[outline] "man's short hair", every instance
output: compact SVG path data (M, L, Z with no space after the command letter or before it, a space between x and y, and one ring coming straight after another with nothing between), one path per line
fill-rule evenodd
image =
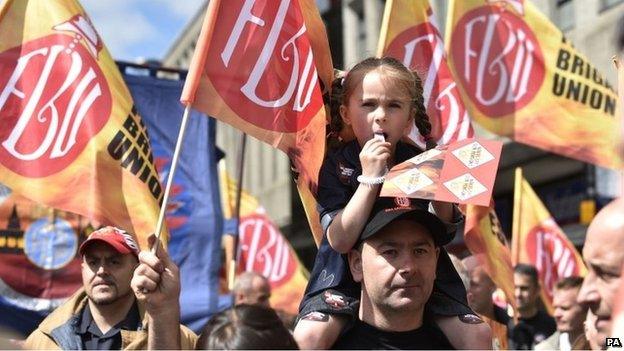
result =
M514 268L514 273L525 275L530 277L532 282L533 282L535 286L539 285L538 274L536 267L532 265L520 263L521 264L517 264Z
M571 277L566 277L558 281L555 286L555 289L560 290L565 290L575 288L580 288L582 284L584 279L583 277L575 276L569 276Z

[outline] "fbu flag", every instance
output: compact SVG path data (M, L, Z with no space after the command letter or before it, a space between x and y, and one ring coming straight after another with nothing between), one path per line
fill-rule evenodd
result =
M13 191L39 203L80 214L103 223L117 226L137 235L138 243L145 247L147 235L154 230L160 201L163 195L158 175L152 161L153 156L144 126L118 70L87 15L77 2L69 0L27 1L7 0L0 7L0 181L10 187Z
M450 68L453 72L464 103L474 121L492 132L538 148L586 162L612 168L621 168L624 163L618 148L620 135L616 113L617 97L611 86L583 55L577 51L559 29L528 0L451 0L449 4L446 35L446 42Z

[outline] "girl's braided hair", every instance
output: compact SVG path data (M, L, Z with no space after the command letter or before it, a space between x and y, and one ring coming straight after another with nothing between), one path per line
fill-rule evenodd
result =
M332 83L332 90L330 102L331 118L330 126L332 131L338 133L343 127L343 122L339 113L339 107L347 101L353 93L356 88L362 81L364 76L371 71L378 69L382 70L388 78L394 79L395 83L403 87L411 98L414 109L414 122L419 132L425 140L427 149L435 148L436 144L431 135L431 125L424 105L423 88L422 82L418 74L412 72L399 61L391 57L386 57L378 58L370 57L360 62L353 67L344 78L336 78Z

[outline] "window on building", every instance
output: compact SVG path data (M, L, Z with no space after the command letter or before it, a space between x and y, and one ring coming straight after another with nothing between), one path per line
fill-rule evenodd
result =
M623 2L624 0L601 0L601 11L602 11L606 10L614 6Z
M557 0L556 5L554 20L556 25L564 32L573 29L575 24L574 5L574 0Z

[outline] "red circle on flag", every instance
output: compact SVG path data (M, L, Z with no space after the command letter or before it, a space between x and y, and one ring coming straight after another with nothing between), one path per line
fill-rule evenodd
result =
M96 60L82 43L80 38L61 34L55 34L36 39L19 46L0 53L0 113L2 120L0 127L0 162L15 173L29 177L45 177L56 173L66 168L79 156L93 136L102 129L110 117L112 106L112 97L107 81Z
M482 6L466 13L457 23L453 29L450 46L456 77L474 105L487 117L496 118L511 114L525 106L534 99L544 82L545 74L544 57L538 41L531 28L517 14L497 6Z
M289 281L294 274L299 261L293 254L291 247L284 237L269 219L264 215L253 214L242 218L239 226L240 234L240 242L241 258L240 263L245 271L252 271L257 272L265 276L269 281L272 288L276 288Z
M205 71L215 89L230 109L241 118L258 127L268 130L280 132L296 132L305 128L323 106L322 97L310 43L306 35L304 22L298 2L271 1L253 3L248 8L244 2L238 2L239 6L228 2L220 7L215 27L206 62Z

